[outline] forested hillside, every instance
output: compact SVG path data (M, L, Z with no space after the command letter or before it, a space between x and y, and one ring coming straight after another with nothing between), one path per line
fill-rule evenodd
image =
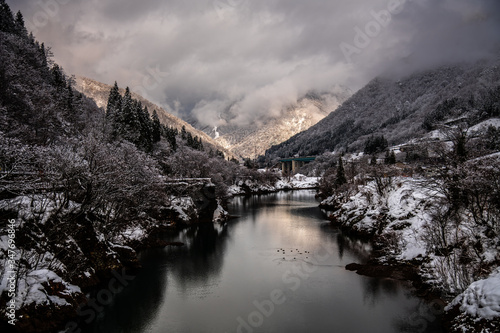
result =
M298 134L287 141L273 147L266 152L267 158L314 155L319 155L326 151L363 151L366 143L371 136L384 136L389 145L400 144L414 138L417 138L448 122L465 116L471 126L486 119L500 116L500 58L471 64L463 64L442 67L438 69L423 71L401 79L395 79L379 77L373 80L355 94L333 113L308 130Z
M76 329L81 319L77 310L89 301L87 292L116 276L122 277L139 266L135 250L149 246L165 246L154 234L159 231L177 226L212 220L217 208L220 216L223 211L219 203L226 197L228 187L241 177L251 179L260 175L226 159L223 153L182 127L178 129L161 123L158 114L133 97L128 88L120 90L117 84L108 91L105 110L97 106L94 101L74 89L75 82L52 59L51 51L27 32L21 12L14 15L4 1L0 0L0 274L0 304L9 304L0 308L0 328L2 332L14 330L20 332L53 332L63 328Z
M152 116L154 111L157 113L157 116L161 124L176 130L180 132L183 128L194 137L197 137L204 142L206 147L221 151L229 158L235 158L236 156L231 153L205 133L196 129L186 122L170 114L160 107L130 90L130 94L133 99L139 101L143 107L147 108L150 115ZM100 107L106 109L108 102L109 93L112 87L106 84L84 77L75 77L75 89L89 97ZM119 93L124 96L125 93L125 88L119 88Z

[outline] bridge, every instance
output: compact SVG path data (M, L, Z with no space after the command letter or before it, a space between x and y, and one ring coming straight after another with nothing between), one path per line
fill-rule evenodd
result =
M306 164L311 162L315 160L317 158L314 156L309 156L305 157L299 157L282 159L279 161L281 164L281 169L283 173L295 173L295 172Z

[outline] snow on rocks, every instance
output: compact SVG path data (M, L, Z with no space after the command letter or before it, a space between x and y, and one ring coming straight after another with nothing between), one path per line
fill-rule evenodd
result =
M126 229L125 231L121 232L119 236L124 239L121 242L125 244L131 241L143 241L148 236L148 232L143 226L139 225L134 225L136 226L131 226Z
M387 247L387 253L393 255L396 260L411 260L426 254L426 245L422 238L423 227L428 220L428 208L432 196L437 195L421 187L418 179L403 177L397 177L391 180L391 184L386 188L385 193L378 193L375 181L369 182L365 185L358 187L357 191L350 196L346 202L338 204L338 196L332 196L324 200L320 205L327 210L332 207L339 209L330 213L330 217L342 226L361 235L368 236L376 234L390 240L391 248Z
M308 177L304 175L300 174L295 174L288 182L293 189L308 189L317 187L319 181L319 177Z
M498 268L487 278L473 282L466 290L454 299L446 308L447 311L458 305L461 312L465 312L471 316L478 318L491 319L500 317L500 268Z
M229 213L222 207L221 202L222 201L218 200L216 210L214 211L213 218L213 222L222 222L227 221L227 220L229 217Z
M448 256L435 252L435 246L429 239L435 231L432 227L433 216L440 205L442 195L436 187L429 186L425 179L406 177L394 177L388 182L386 187L382 189L373 181L352 189L349 194L342 193L325 199L321 205L335 222L343 229L371 238L377 251L377 262L391 265L420 262L419 274L423 281L441 291L447 296L460 294L445 309L450 312L460 310L462 314L451 320L452 332L498 332L497 326L500 325L500 268L496 269L488 278L473 282L472 276L466 275L454 260L460 259L460 247ZM497 267L498 257L497 239L490 244L484 241L481 245L485 248L480 255L483 267ZM475 226L465 218L463 224L459 231L460 240L473 238L470 232ZM481 230L474 230L480 235ZM477 326L480 320L479 330Z
M18 309L22 306L26 306L32 303L39 305L47 305L51 304L59 306L66 306L70 305L67 300L77 294L81 295L82 293L80 288L65 281L54 272L48 269L41 269L30 272L26 275L25 279L19 282L18 287L16 305ZM52 292L51 288L57 290L57 292ZM56 288L51 287L56 285L60 286Z
M248 194L269 193L283 190L306 189L316 188L318 186L319 178L317 177L308 177L301 174L297 174L289 178L282 177L273 184L267 184L249 179L237 181L237 184L230 186L227 193L232 196L237 195Z
M491 126L495 128L500 128L500 118L491 118L473 126L468 130L473 133L474 133L482 131L485 131Z
M232 185L228 188L227 192L229 196L242 195L246 194L245 193L244 189L239 185Z
M18 212L18 218L25 221L34 220L39 221L40 224L45 224L52 216L55 211L60 211L65 213L69 213L78 209L81 205L71 201L66 203L63 194L52 194L50 195L42 195L20 196L12 199L8 199L0 201L0 210L14 210Z
M173 197L171 201L171 206L175 212L177 212L179 219L185 223L189 223L192 219L194 214L196 219L198 218L195 204L192 198L187 196L183 197Z

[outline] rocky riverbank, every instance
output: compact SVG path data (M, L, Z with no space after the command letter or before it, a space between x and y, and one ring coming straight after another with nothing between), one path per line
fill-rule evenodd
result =
M241 180L236 184L230 186L228 191L230 195L244 195L263 194L289 190L306 189L313 189L317 188L319 179L318 177L308 177L301 174L297 174L291 177L281 177L277 180L269 183L265 183L252 180Z
M166 230L174 229L197 223L211 223L215 220L220 222L227 218L227 214L216 199L213 185L201 184L192 188L182 196L172 197L169 204L152 214L141 216L109 230L109 226L98 215L78 213L78 204L70 202L63 213L54 214L50 208L49 200L42 195L27 197L17 197L0 201L0 214L9 217L15 239L15 247L9 248L8 236L2 236L0 252L2 267L2 285L1 304L13 304L11 309L5 307L0 310L2 332L52 332L66 329L69 332L77 332L78 323L90 317L85 315L89 302L97 302L99 308L111 300L113 294L122 290L140 267L137 254L139 250L150 247L183 246L179 243L167 243L158 236ZM8 259L16 266L15 278L12 282L13 293L9 295L9 278L12 274ZM41 216L38 212L45 202L46 206ZM0 227L5 230L8 226L2 221ZM97 298L91 298L95 294Z
M363 275L411 281L417 293L435 304L441 304L441 310L439 314L443 319L446 332L497 332L499 328L500 308L500 283L494 284L498 279L495 268L499 262L498 248L488 248L477 247L482 261L483 276L469 285L463 280L472 274L464 269L466 260L470 260L470 266L474 262L465 256L465 247L456 244L448 248L438 249L431 246L433 232L428 223L434 218L431 214L435 209L440 194L428 188L422 187L423 180L419 179L401 177L383 180L388 184L382 189L374 182L360 186L348 195L342 193L325 199L320 205L332 223L348 234L371 241L373 245L372 259L366 264L352 263L345 268ZM487 244L491 239L485 238L477 242ZM453 256L456 250L458 257ZM450 258L456 261L454 265Z

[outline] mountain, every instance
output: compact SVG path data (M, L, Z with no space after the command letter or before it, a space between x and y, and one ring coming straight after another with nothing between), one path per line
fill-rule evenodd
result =
M216 127L205 132L194 128L199 127L196 121L192 122L194 126L183 120L169 113L159 106L133 92L131 97L141 101L143 105L148 107L149 111L157 110L158 115L161 123L180 130L184 126L192 135L202 138L203 142L208 143L216 149L223 151L227 156L236 157L254 158L265 153L266 149L275 144L281 143L296 134L306 130L324 118L351 95L350 89L337 87L331 91L318 93L311 91L294 104L286 107L281 111L280 116L259 124L255 123L247 126L227 125ZM75 88L82 93L94 100L99 107L105 109L111 86L88 78L78 76L76 80ZM221 117L228 117L222 112ZM125 93L122 88L121 93Z
M150 113L152 114L153 110L156 110L160 121L163 124L181 131L182 127L185 127L186 131L194 136L201 138L204 144L207 144L213 148L224 152L226 156L231 158L236 156L205 133L196 129L188 123L179 118L172 115L159 106L153 103L141 96L131 91L132 98L141 101L142 105L147 107ZM77 76L75 81L75 89L94 100L97 105L105 110L107 104L109 93L112 87L112 86L84 77ZM120 89L120 93L123 95L126 89Z
M265 151L273 145L283 142L296 134L306 130L324 118L333 111L352 94L348 88L342 87L336 87L330 91L324 92L310 92L298 100L296 103L283 107L278 117L271 118L261 122L244 126L232 125L229 114L227 110L220 115L222 119L226 118L228 125L213 128L209 133L213 135L215 140L232 152L237 155L248 158L254 158L265 153Z
M128 93L121 97L114 90L115 104L108 115L91 99L74 88L74 82L51 58L51 51L27 32L21 12L14 15L5 1L0 0L0 277L0 304L10 304L0 310L0 332L38 332L80 331L78 325L83 323L81 309L95 301L93 292L101 290L104 282L118 278L126 282L131 271L140 268L136 250L152 245L164 247L166 243L154 237L159 231L185 224L211 221L216 209L218 218L226 215L215 199L226 196L227 189L243 173L246 180L262 176L223 158L219 152L208 149L211 139L187 124L163 112L146 101L140 106ZM101 106L105 103L111 87L87 80L80 80L79 85L92 93ZM178 129L185 126L189 133L162 128L155 117L151 118L142 111L145 104L151 110L156 109L165 124Z
M286 141L267 150L266 157L273 159L294 156L318 155L328 151L340 150L349 151L362 151L368 139L372 136L384 136L390 144L401 144L413 138L418 138L439 127L461 119L465 121L471 126L489 118L500 116L500 57L496 59L469 64L460 64L419 72L401 79L379 77L370 82L345 102L334 112L307 130L296 135Z

